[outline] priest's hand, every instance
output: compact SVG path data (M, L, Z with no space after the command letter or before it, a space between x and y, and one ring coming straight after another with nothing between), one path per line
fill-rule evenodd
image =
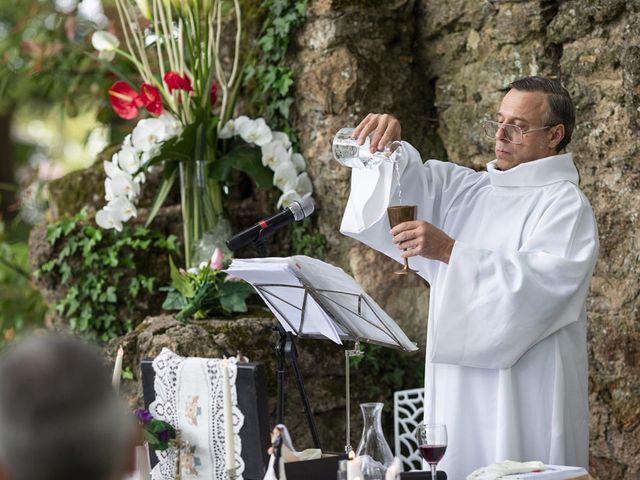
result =
M405 258L419 255L429 259L438 260L448 264L455 241L445 233L433 225L425 221L419 220L401 223L392 229L393 243L397 245L399 249L405 250L400 257Z
M373 133L370 146L371 154L377 150L382 152L388 143L401 140L401 126L399 121L393 116L389 114L378 114L370 113L365 117L355 129L351 138L357 138L360 145L364 144L366 137Z

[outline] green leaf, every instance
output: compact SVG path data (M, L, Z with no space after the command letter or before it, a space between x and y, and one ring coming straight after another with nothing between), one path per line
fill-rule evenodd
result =
M234 148L228 153L219 158L212 166L210 173L213 177L219 180L226 180L228 177L228 171L232 168L243 172L249 175L256 183L261 188L271 188L273 181L273 172L262 164L261 157L261 150L257 147L246 144L240 144Z
M220 297L220 303L223 309L228 312L246 312L247 308L245 300L250 294L254 293L253 287L249 284L245 282L227 281L221 283L219 287Z
M166 310L182 310L188 305L187 301L181 293L174 289L170 290L161 307Z
M165 169L163 173L163 179L152 205L148 218L145 224L148 227L153 220L169 193L175 181L178 163L174 162L170 162L165 165Z
M196 294L190 282L187 274L181 273L175 265L171 256L169 256L170 268L170 275L172 280L172 284L185 298L191 298Z
M121 378L127 380L134 380L134 375L132 370L131 367L125 367L121 372Z

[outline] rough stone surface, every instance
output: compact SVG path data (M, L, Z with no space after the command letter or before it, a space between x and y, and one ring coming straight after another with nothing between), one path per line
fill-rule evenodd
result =
M495 2L422 0L386 2L334 0L310 0L306 25L297 35L296 70L296 118L302 146L316 190L323 231L330 241L329 259L349 270L400 323L417 340L423 340L427 291L416 278L393 278L392 263L362 246L343 238L338 232L341 214L349 193L349 171L332 162L329 144L338 128L355 124L368 112L393 112L403 123L403 137L418 147L426 158L446 159L480 170L492 157L492 144L484 139L478 120L494 115L507 84L522 76L539 74L560 78L575 98L578 120L571 147L581 174L581 187L593 205L600 231L601 251L588 299L590 376L589 385L591 419L590 466L592 477L604 479L635 479L640 477L640 407L639 246L640 236L638 227L640 174L637 133L640 122L640 2L616 0L577 1L531 0Z

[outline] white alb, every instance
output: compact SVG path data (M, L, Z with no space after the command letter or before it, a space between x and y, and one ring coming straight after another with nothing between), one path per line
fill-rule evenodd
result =
M449 264L413 256L409 263L431 284L428 325L425 379L425 421L447 424L449 444L439 468L446 471L450 479L463 479L475 469L501 460L535 461L587 467L588 436L586 323L585 300L598 249L597 228L590 204L578 187L578 174L570 154L558 155L522 164L506 171L498 171L493 160L482 173L455 164L431 160L423 164L416 149L403 142L399 163L403 202L418 205L418 218L430 222L456 240ZM385 210L397 189L393 165L383 162L377 170L353 170L350 196L340 230L399 261L401 253L392 242Z

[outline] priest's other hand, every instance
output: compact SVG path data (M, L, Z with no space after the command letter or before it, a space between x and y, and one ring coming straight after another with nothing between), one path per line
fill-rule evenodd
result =
M401 126L399 121L393 116L389 114L379 114L369 113L360 123L355 129L351 138L357 138L360 145L364 144L366 137L373 133L370 146L371 153L384 150L385 145L391 142L401 140Z
M426 221L418 220L401 223L391 230L393 244L397 245L399 249L405 250L400 257L405 258L419 255L429 259L438 260L448 264L455 241L444 232Z

